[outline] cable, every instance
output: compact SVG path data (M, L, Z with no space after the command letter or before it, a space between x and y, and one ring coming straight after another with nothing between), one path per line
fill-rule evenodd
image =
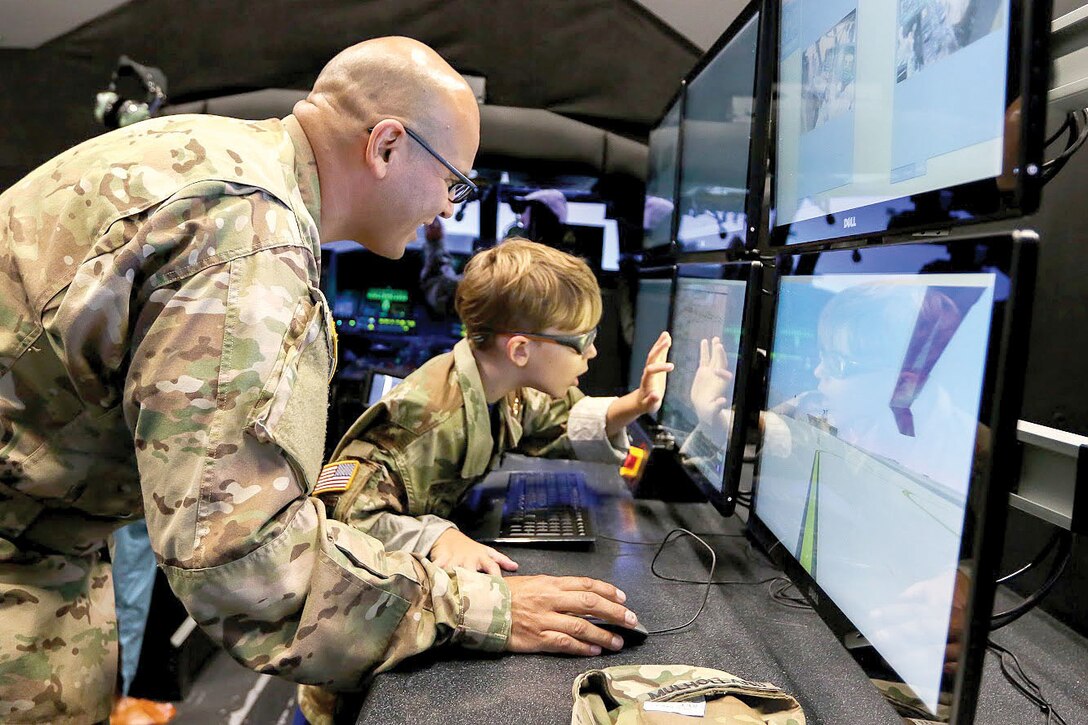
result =
M711 563L705 584L706 584L701 602L697 611L688 621L681 625L657 630L649 630L648 634L658 635L682 630L694 623L704 610L707 602L717 563L716 555L712 548L700 537L685 529L679 528L670 531L662 541L651 563L651 572L658 576L655 568L657 560L666 545L671 541L674 534L688 535L704 546L711 556Z
M996 580L996 584L1002 584L1007 582L1030 570L1039 564L1060 541L1060 530L1056 530L1047 543L1033 559L1026 565L1015 571Z
M780 576L772 579L768 585L768 589L772 600L779 604L790 608L811 610L812 606L801 596L792 596L785 593L790 589L796 587L795 583L786 577Z
M1050 137L1044 142L1044 148L1053 144L1069 127L1072 121L1075 112L1068 112L1062 123Z
M1078 151L1088 138L1088 110L1081 109L1075 112L1071 112L1068 119L1070 140L1066 148L1059 155L1043 164L1043 171L1042 180L1045 185L1058 174L1074 154Z
M1072 555L1072 533L1061 529L1058 533L1061 541L1054 559L1048 579L1038 590L1018 605L1008 610L993 615L990 624L990 630L994 631L1012 623L1029 611L1035 606L1048 594L1062 574Z
M659 546L663 543L659 541L649 541L627 540L600 534L596 534L597 538L624 544L651 546ZM742 538L747 536L742 533L737 534L729 533L699 532L691 535L702 537Z
M1011 651L991 640L986 648L998 655L1001 672L1009 682L1046 715L1046 721L1048 725L1054 720L1062 725L1068 725L1067 721L1063 718L1043 696L1041 689L1024 671L1017 658ZM1007 656L1011 661L1011 668L1006 658Z

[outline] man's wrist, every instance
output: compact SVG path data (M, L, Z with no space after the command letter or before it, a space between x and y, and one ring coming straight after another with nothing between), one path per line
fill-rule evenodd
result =
M511 597L510 589L501 576L482 573L459 567L455 571L461 600L462 618L453 642L467 648L498 652L504 650L512 628Z

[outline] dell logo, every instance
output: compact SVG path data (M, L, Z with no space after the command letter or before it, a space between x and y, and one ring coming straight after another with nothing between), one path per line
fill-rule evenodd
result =
M843 229L849 229L856 228L857 224L856 217L850 216L852 217L845 217L843 221Z

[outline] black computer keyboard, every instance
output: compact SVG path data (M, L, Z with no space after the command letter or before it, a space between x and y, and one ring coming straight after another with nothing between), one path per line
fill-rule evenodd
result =
M595 541L590 496L584 475L578 472L514 472L509 477L499 534L494 541L502 543L542 543L580 545L589 545Z

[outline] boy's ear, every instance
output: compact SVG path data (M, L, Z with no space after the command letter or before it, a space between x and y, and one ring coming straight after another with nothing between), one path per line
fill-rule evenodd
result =
M512 335L507 341L505 348L506 355L510 362L519 367L524 367L529 363L530 353L530 347L527 338L517 335Z

